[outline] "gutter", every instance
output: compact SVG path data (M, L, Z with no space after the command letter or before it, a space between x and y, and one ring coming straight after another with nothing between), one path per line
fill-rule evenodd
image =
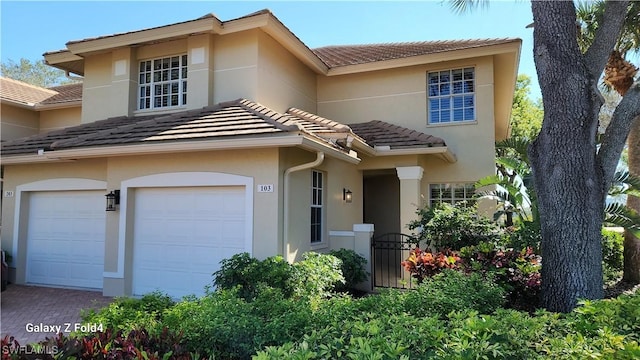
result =
M307 163L291 167L285 170L284 174L283 185L284 188L283 193L283 212L282 253L284 258L288 261L288 251L287 246L288 242L289 210L289 177L291 173L312 168L323 163L325 156L325 152L318 151L316 159L312 162Z
M388 146L374 146L375 156L389 156L412 155L428 155L433 154L440 155L441 158L447 162L452 163L457 162L457 157L447 146L443 146L420 148L408 148L392 149Z
M61 161L71 161L79 159L118 156L163 154L164 153L191 152L217 150L245 149L271 147L291 147L298 146L309 151L326 153L332 157L353 164L357 164L361 161L353 150L348 154L319 141L299 133L281 136L238 139L218 139L197 141L166 143L156 143L129 145L93 147L84 147L61 150L40 150L36 153L28 154L20 154L3 156L2 161L3 165Z
M6 98L0 98L0 103L6 104L26 109L33 110L35 109L36 103L30 103L22 102Z

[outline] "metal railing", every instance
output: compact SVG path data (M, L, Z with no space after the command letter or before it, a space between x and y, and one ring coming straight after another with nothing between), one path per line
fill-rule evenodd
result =
M398 233L391 233L373 237L371 242L372 250L372 284L374 288L388 288L409 289L416 285L411 276L400 264L409 256L410 251L416 248L416 244L411 240L415 239L409 235Z

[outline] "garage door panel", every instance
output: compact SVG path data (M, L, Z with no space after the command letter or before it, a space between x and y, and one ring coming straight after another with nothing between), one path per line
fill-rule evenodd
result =
M73 287L102 288L102 278L104 257L105 218L104 205L104 191L52 191L30 193L27 238L27 265L26 282L31 283Z
M133 286L134 294L139 295L159 289L175 297L180 297L190 294L203 295L205 285L211 285L213 272L219 269L220 261L237 253L251 250L245 248L245 240L246 214L244 210L245 187L232 187L143 188L135 190Z

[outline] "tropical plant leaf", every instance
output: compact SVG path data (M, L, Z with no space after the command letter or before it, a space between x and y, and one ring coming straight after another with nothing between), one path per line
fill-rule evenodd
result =
M510 150L516 153L519 159L529 165L530 163L528 156L528 149L531 143L530 139L523 137L511 137L495 143L496 144L496 150Z
M610 203L605 208L605 221L614 225L622 227L632 233L637 237L640 235L640 214L624 205L619 203Z

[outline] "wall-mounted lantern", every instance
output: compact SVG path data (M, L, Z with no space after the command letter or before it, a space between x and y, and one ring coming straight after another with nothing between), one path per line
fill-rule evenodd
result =
M106 199L106 211L117 211L117 205L121 204L120 203L120 190L114 190L109 193L105 195Z
M352 203L353 198L353 194L351 190L344 188L343 189L343 201L347 203Z

